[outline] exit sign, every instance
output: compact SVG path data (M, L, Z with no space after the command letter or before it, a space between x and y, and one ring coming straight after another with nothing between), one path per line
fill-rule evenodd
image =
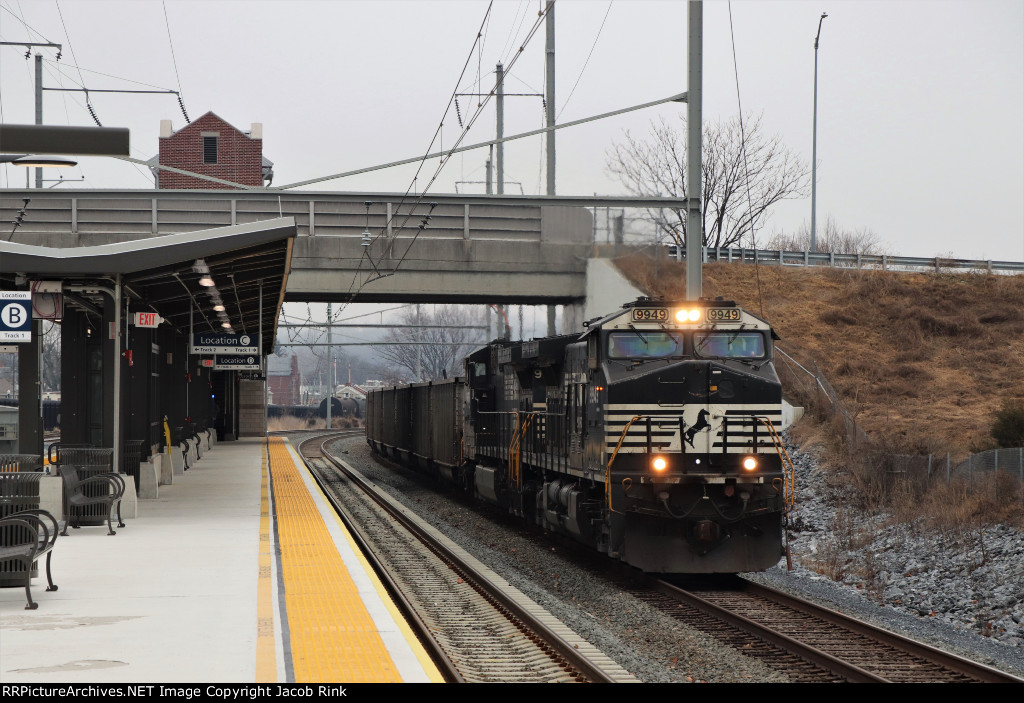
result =
M134 314L134 324L136 327L149 328L156 328L163 322L163 318L159 314L150 312L138 312Z

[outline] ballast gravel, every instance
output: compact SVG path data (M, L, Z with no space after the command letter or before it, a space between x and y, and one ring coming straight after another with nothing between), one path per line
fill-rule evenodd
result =
M984 535L987 559L981 566L965 558L963 569L951 569L950 545L938 546L932 537L901 533L880 525L874 540L840 557L828 541L834 531L837 512L831 496L815 491L817 465L813 457L793 452L798 478L799 531L791 533L792 570L787 570L785 560L769 571L744 576L817 601L851 616L866 619L887 629L1024 677L1024 643L1021 638L1024 548L1019 531L1003 528ZM411 471L378 463L362 437L337 441L333 451L510 582L644 682L786 682L788 677L659 611L627 593L615 579L560 554L560 549L499 514L480 510ZM851 564L863 563L869 551L873 564L882 566L870 587L858 579L854 568L837 582L809 568L818 567L824 551L832 559L849 559Z

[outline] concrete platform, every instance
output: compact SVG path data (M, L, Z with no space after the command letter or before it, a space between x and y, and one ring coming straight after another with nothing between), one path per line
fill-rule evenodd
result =
M84 527L59 538L53 553L52 572L59 591L46 593L45 573L33 580L32 591L38 610L25 610L24 588L0 588L0 679L5 684L66 683L307 683L309 677L323 677L320 683L374 681L377 670L386 670L403 682L440 681L440 677L337 520L308 476L290 445L275 447L273 466L268 472L267 445L262 438L219 443L171 485L161 486L158 499L138 499L138 517L109 537L104 527ZM316 614L321 633L344 650L352 629L352 607L359 608L367 625L359 637L380 639L387 653L367 653L357 669L297 669L307 680L297 680L293 649L302 641L294 624L307 618L298 604L284 598L295 578L302 578L302 588L329 602L355 597L335 614ZM308 547L281 547L277 540L278 515L273 512L274 494L284 488L279 471L289 471L291 487L307 493L320 536L316 547L343 565L341 583L321 583L306 566L285 576L280 564L297 563L287 550Z

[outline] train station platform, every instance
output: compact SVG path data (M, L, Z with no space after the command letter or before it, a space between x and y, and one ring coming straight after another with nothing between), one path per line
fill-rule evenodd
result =
M51 564L57 591L47 593L44 560L31 588L39 609L26 611L23 587L0 588L0 680L5 684L119 684L441 682L441 677L288 442L274 437L219 443L172 484L160 487L159 499L139 500L138 517L109 537L105 527L83 527L57 539Z

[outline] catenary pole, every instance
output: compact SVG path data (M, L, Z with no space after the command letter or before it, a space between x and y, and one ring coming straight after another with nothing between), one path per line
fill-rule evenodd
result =
M686 180L687 206L686 251L687 258L686 281L687 300L698 300L702 293L702 252L703 236L701 224L702 138L702 1L692 1L688 7L688 82L687 105L687 169Z
M496 139L501 140L504 136L504 106L503 65L499 62L496 67ZM504 194L504 172L503 143L498 140L496 148L496 168L497 194Z
M546 126L549 130L546 135L546 161L547 195L552 196L556 195L556 165L555 132L554 128L556 119L555 106L555 3L549 6L545 20L546 24L546 85L545 89L546 97ZM556 307L550 304L547 308L547 335L553 337L556 333Z

